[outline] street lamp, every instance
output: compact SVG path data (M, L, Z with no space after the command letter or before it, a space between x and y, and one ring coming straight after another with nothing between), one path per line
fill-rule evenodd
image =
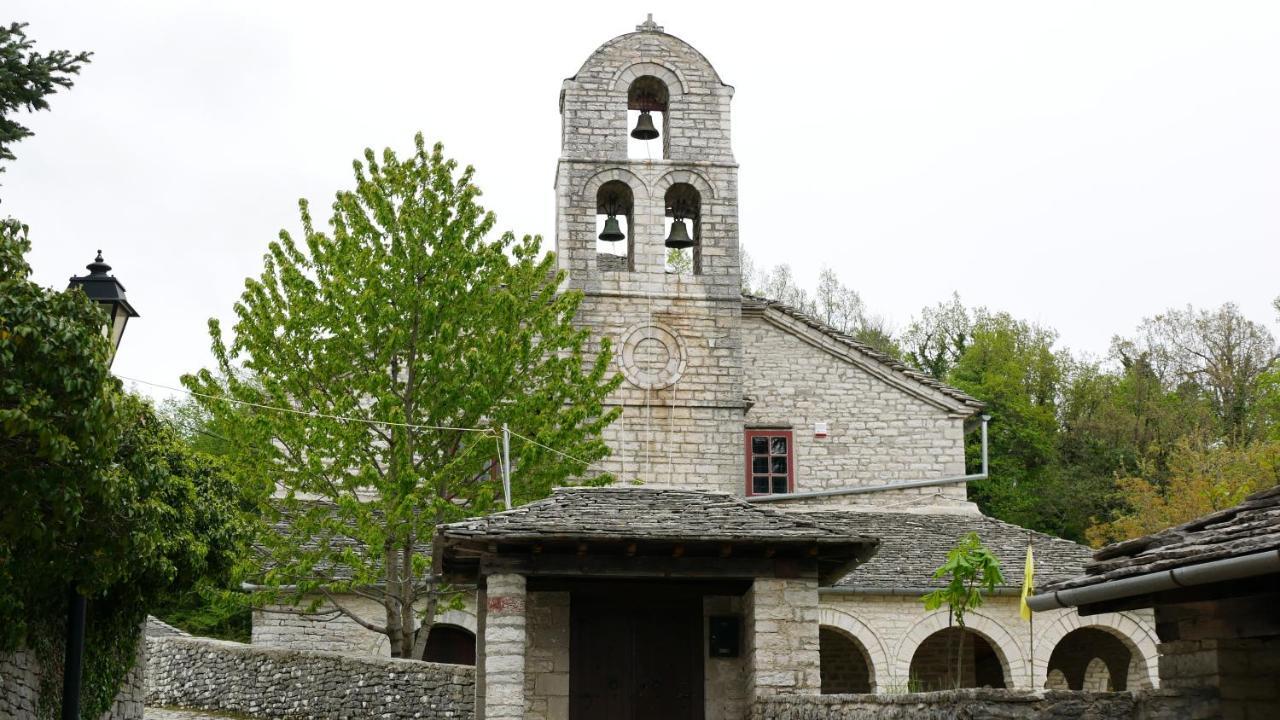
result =
M104 334L111 342L111 359L113 360L128 320L139 315L128 302L125 295L125 287L113 276L107 274L112 267L105 263L100 249L95 260L86 266L90 273L84 276L72 276L67 290L80 288L107 312L108 322L103 329Z
M91 272L85 276L72 276L67 291L79 288L107 312L107 321L103 328L103 333L111 343L110 365L113 361L128 320L139 315L127 301L124 287L115 277L108 274L112 267L105 263L100 249L93 262L85 267ZM78 592L73 581L69 589L69 603L64 668L64 683L62 709L62 720L80 720L80 695L84 649L86 610L86 599Z

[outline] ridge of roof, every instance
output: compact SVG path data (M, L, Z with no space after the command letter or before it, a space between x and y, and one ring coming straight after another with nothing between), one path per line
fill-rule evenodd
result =
M897 359L877 350L804 311L786 303L747 293L742 293L743 305L775 310L816 330L858 353L904 379L936 391L968 408L971 415L985 408L985 403L954 387L940 381Z

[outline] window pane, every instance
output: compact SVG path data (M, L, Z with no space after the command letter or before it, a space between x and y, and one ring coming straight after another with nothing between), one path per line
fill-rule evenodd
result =
M752 473L769 473L769 459L766 457L757 457L752 459Z
M787 493L787 477L785 476L774 476L772 479L772 493Z
M767 454L769 451L768 438L764 437L757 437L752 437L752 452L758 454Z
M772 437L769 438L771 445L771 453L777 455L785 455L787 452L787 437Z
M771 465L771 473L778 474L787 475L787 457L779 457L775 456L770 459Z
M753 476L753 493L761 494L765 494L769 493L769 476Z

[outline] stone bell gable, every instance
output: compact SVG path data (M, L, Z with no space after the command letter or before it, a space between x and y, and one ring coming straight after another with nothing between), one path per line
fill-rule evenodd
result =
M557 216L556 246L561 267L567 272L567 286L585 292L577 320L597 338L610 338L624 383L609 401L624 412L605 434L614 452L600 467L628 480L730 492L741 469L742 384L740 270L737 216L737 170L729 144L731 89L697 50L650 21L598 47L561 91L562 149L556 176ZM667 239L678 222L688 238L688 273L669 272ZM648 116L657 135L639 155L631 133L632 117ZM609 228L616 227L621 239L600 240Z

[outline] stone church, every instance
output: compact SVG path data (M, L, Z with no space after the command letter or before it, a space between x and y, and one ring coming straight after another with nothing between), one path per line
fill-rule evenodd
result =
M578 319L598 338L611 338L623 384L612 398L623 414L605 433L613 452L599 467L620 479L613 488L562 488L551 497L513 510L441 527L433 544L439 571L482 588L473 603L440 616L428 642L427 659L478 664L477 714L486 718L740 718L759 695L914 691L948 684L948 653L962 647L961 685L1013 688L1134 689L1156 684L1154 625L1149 610L1081 616L1067 609L1037 613L1030 624L1018 615L1018 588L1027 546L1033 546L1039 583L1077 575L1091 555L1088 548L985 517L967 499L967 486L983 469L965 467L965 435L986 432L982 403L893 360L791 307L742 293L735 163L729 121L734 91L699 51L649 20L593 51L560 91L561 153L556 172L556 249L569 286L585 294ZM919 596L939 586L931 574L960 536L972 530L999 555L1008 584L968 617L967 631L949 627L947 611L925 612ZM254 615L254 643L385 654L383 639L336 615L305 616L266 609Z

